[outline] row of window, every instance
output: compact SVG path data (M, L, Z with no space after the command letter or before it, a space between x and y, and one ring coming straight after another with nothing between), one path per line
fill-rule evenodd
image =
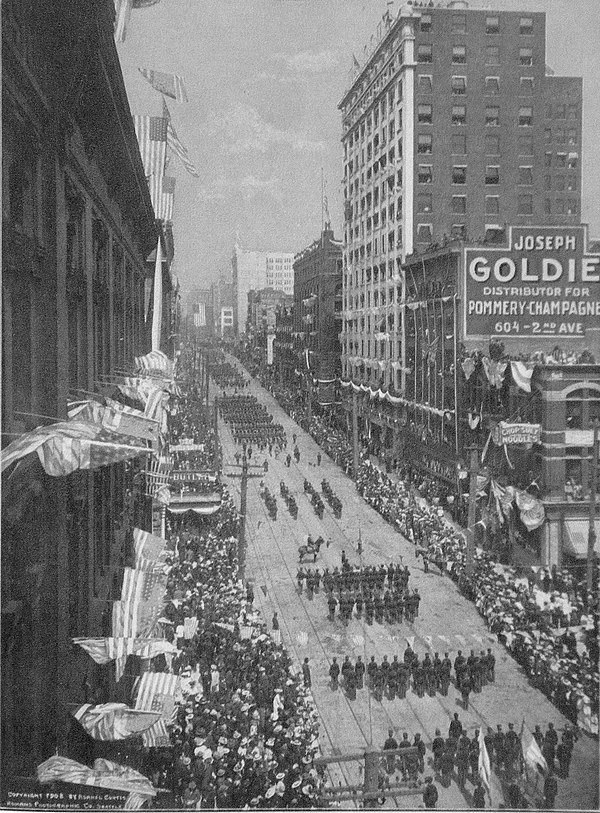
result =
M421 64L432 64L434 60L433 57L433 44L422 44L417 46L417 62ZM497 66L501 65L500 50L500 46L485 46L484 57L484 64L488 66L492 65ZM467 63L467 45L452 45L452 54L451 63L457 65ZM533 52L532 48L519 48L518 65L525 67L531 67L534 63Z
M451 171L451 182L455 185L466 185L467 181L467 166L463 165L453 165ZM419 164L417 174L417 182L420 184L428 184L433 183L433 165ZM519 166L518 171L518 184L528 186L533 185L533 166ZM498 167L486 167L486 178L488 174L487 170L498 169ZM567 187L573 190L577 186ZM576 184L576 178L571 181ZM563 182L565 177L560 177ZM491 171L489 176L492 177Z
M418 192L416 196L417 213L431 213L433 210L433 193ZM522 214L531 214L533 211L533 198L531 194L523 194L517 196L517 213ZM486 171L486 182L490 185L495 185L499 183L499 167L488 167ZM452 211L466 210L466 195L456 195L452 198L454 206L458 207ZM486 196L486 206L490 205L491 213L495 213L496 203L492 202L497 200L499 205L499 198L490 195L488 204L488 199Z
M417 104L417 122L420 124L433 124L433 105L429 104ZM451 112L451 123L454 125L466 125L467 121L467 109L466 105L453 105ZM486 126L500 126L500 108L497 106L486 106L485 113L484 122ZM528 106L519 107L518 120L519 127L529 127L533 126L533 108Z
M457 133L451 135L450 144L451 154L456 155L467 155L467 135ZM421 155L429 154L433 154L433 135L429 133L422 133L417 135L417 153ZM518 135L517 148L519 156L529 156L534 154L532 135ZM484 139L484 149L486 155L500 155L500 136L487 134ZM447 143L446 139L443 139L444 148Z
M485 76L483 79L483 91L485 95L500 95L500 77L496 76ZM452 95L465 95L467 92L467 76L451 76L450 81L450 88ZM420 74L417 78L417 90L424 95L433 92L433 76L429 74ZM533 95L535 84L534 77L530 76L520 76L519 95L524 96L528 96Z
M451 19L451 32L457 34L467 34L467 13L453 13ZM500 35L500 17L497 15L490 15L485 17L485 31L486 35ZM519 34L525 36L532 36L534 33L534 27L533 18L529 17L519 17ZM433 18L431 13L422 13L420 20L420 31L423 33L431 33L433 30ZM478 18L471 18L473 22Z

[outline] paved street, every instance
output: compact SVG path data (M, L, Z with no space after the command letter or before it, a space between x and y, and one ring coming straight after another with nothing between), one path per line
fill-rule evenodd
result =
M288 451L295 432L301 456L299 464L285 467L285 454L268 458L269 470L263 480L278 499L278 519L272 523L260 495L260 478L249 479L248 492L246 577L255 582L255 602L269 625L274 611L279 613L282 639L298 667L307 656L310 660L314 698L321 718L321 746L325 755L362 751L369 743L381 747L391 727L399 738L405 730L412 737L418 731L429 745L438 726L446 737L449 723L455 710L471 736L476 728L514 723L518 731L524 717L531 731L537 723L545 730L550 720L561 730L567 721L541 693L530 686L523 672L489 632L473 605L459 594L452 580L431 571L425 575L412 546L358 496L353 483L324 453L321 467L316 467L317 444L284 413L267 391L254 381L246 392L256 395L288 433ZM333 540L330 548L323 547L316 565L320 568L340 566L341 550L345 550L351 563L359 563L355 549L360 529L364 550L364 564L401 562L411 568L410 588L418 588L422 598L418 618L412 623L366 625L354 618L345 628L339 620L329 623L323 591L311 600L296 591L297 549L309 534ZM327 671L333 657L369 660L373 654L379 663L384 655L402 657L408 638L413 638L418 655L449 652L452 660L460 648L466 654L491 646L496 657L496 682L474 695L466 713L452 684L448 696L418 698L410 689L405 700L375 702L366 689L358 692L356 701L349 701L341 690L332 692ZM597 805L597 742L584 736L576 745L569 779L560 781L556 807L593 808ZM343 517L337 521L328 505L320 523L302 487L305 476L320 491L321 478L326 478L343 503ZM456 808L472 806L470 782L464 795L454 781L448 790L439 786L439 807ZM356 764L346 763L329 771L333 781L351 784L360 782ZM297 521L292 520L278 490L282 479L295 494L299 510ZM219 421L225 464L234 462L235 445L228 429ZM420 796L389 800L386 807L410 808L423 805ZM226 478L239 504L240 479ZM262 462L266 455L254 452L251 463Z

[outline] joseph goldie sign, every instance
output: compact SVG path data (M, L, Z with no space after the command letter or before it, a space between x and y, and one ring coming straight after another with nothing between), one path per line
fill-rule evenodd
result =
M465 338L487 338L491 336L538 336L567 338L584 336L587 328L597 327L600 316L600 256L586 253L586 229L582 226L568 227L510 227L509 232L509 246L464 249L463 309Z

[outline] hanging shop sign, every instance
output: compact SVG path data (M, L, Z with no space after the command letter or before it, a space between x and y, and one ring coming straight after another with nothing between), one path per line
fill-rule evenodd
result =
M465 338L487 339L491 336L582 338L591 327L597 327L600 316L600 255L587 253L587 231L585 226L567 227L509 227L509 246L474 248L465 248L463 275L463 321Z
M492 440L497 445L531 445L541 442L541 424L515 423L509 423L502 421L496 425L492 431Z

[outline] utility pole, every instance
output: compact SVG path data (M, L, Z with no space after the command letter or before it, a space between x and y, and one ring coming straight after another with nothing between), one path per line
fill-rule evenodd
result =
M592 467L590 479L589 516L588 542L587 549L587 590L589 594L593 590L594 582L594 572L596 533L595 525L596 517L597 468L598 470L599 450L598 420L594 420L593 431Z
M310 426L312 418L312 383L310 380L310 372L307 371L306 376L307 398L307 418L308 422L307 431L311 432L310 431Z
M472 576L474 564L475 542L476 503L477 495L477 482L479 467L479 452L477 447L471 447L470 454L470 483L469 492L468 523L466 539L466 547L465 572L467 576Z
M259 477L263 476L264 472L263 466L248 463L246 449L244 446L242 461L241 465L237 464L229 464L236 468L241 468L241 474L233 473L229 474L230 477L241 478L240 520L238 539L238 558L240 578L244 579L245 571L245 563L246 541L245 536L247 505L247 486L249 477ZM262 472L259 474L250 473L250 468L259 468Z

